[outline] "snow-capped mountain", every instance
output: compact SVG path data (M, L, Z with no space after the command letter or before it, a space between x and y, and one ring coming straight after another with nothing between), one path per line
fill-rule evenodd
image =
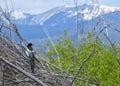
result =
M29 13L29 15L24 13L15 11L16 12L11 13L11 16L16 18L17 22L21 24L38 24L42 25L46 22L47 22L53 18L54 16L56 19L56 16L58 20L61 21L65 22L69 19L71 18L75 18L78 15L79 18L87 21L97 17L101 15L107 14L110 13L117 11L120 11L120 8L116 7L111 7L102 5L98 5L94 4L94 5L87 4L87 5L78 6L76 10L76 7L72 7L64 6L54 8L44 13L35 15L30 15ZM52 25L56 25L56 23L52 23L54 24L50 24Z
M16 20L21 19L26 19L26 15L24 13L17 11L15 11L11 13L11 17L15 18Z
M43 13L34 15L30 14L23 13L19 12L14 12L14 16L11 12L11 16L16 18L16 23L18 27L20 32L25 38L29 40L42 39L47 39L47 36L45 31L44 28L48 30L49 34L52 38L56 38L61 35L63 34L64 29L66 29L70 37L74 37L74 36L76 32L77 19L78 19L80 27L84 28L84 32L90 32L93 27L96 23L97 22L99 21L99 17L103 17L105 22L109 23L114 25L115 28L120 27L120 25L118 24L120 21L120 8L118 7L111 7L102 5L98 5L94 4L95 5L87 4L86 5L82 5L77 7L77 10L76 7L72 7L64 6L54 8ZM119 34L110 30L109 29L109 33L112 34L112 39L115 39L120 41L120 39L113 37L113 35L117 35L118 36ZM79 29L79 35L81 31Z

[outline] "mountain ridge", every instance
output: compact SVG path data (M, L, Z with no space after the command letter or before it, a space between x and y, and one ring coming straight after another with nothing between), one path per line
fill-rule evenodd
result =
M100 16L101 18L101 15L104 20L103 22L107 23L105 24L110 24L116 28L119 28L120 26L118 23L120 22L120 11L119 7L111 7L107 6L107 7L102 5L101 7L98 5L90 6L92 5L87 5L84 7L78 6L78 12L75 7L68 7L64 6L58 7L48 10L48 11L41 14L33 15L29 14L25 14L26 16L26 18L21 19L17 19L16 22L18 28L20 33L21 33L23 37L24 37L28 40L36 41L38 44L38 40L40 40L42 44L43 42L44 44L43 40L48 40L48 35L50 36L52 40L56 40L58 37L63 36L63 31L66 30L67 30L69 37L70 37L74 39L76 35L76 34L80 37L81 35L79 34L91 32L93 31L93 27L95 26L97 22L101 21ZM109 27L108 32L110 35L111 33L111 39L117 41L115 40L120 41L119 37L119 33L115 32L111 29ZM102 25L98 27L97 32L105 26L103 25ZM48 33L50 34L46 34L45 30L48 30ZM81 12L84 14L85 15L81 15ZM80 15L75 15L78 13ZM77 24L78 26L80 28L77 28ZM79 29L78 31L77 33L77 29ZM81 11L79 11L79 10L83 10ZM83 30L81 29L82 27L83 29ZM105 8L104 10L102 9ZM119 25L116 25L117 24ZM106 34L106 31L105 32Z
M62 6L56 7L52 9L40 14L36 14L32 15L33 14L28 14L20 12L15 11L14 16L12 12L11 14L13 18L14 17L16 20L18 24L38 24L43 25L43 23L44 23L48 20L53 16L61 12L62 13L66 13L66 16L64 17L74 17L78 14L76 13L80 14L84 14L83 17L84 20L90 20L99 16L99 15L103 15L109 13L117 11L120 11L120 7L113 7L102 5L92 5L88 4L86 5L82 5L78 6L78 12L75 7Z

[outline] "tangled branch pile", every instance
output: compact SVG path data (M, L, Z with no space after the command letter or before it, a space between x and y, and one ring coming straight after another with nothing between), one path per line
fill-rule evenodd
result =
M35 74L32 74L30 69L29 62L29 58L26 56L25 51L25 47L27 43L27 41L21 37L22 36L18 33L17 28L11 21L9 17L5 11L1 8L0 9L0 69L0 85L5 86L39 86L70 86L70 79L61 75L58 74L52 71L49 67L50 63L49 63L43 59L42 58L38 58L38 62L36 63L36 67ZM14 40L16 38L14 38L15 36L18 40L19 38L19 42Z

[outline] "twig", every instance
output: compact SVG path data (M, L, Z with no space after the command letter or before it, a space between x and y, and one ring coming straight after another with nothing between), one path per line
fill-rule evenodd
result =
M72 85L74 82L74 81L83 67L85 63L89 60L94 53L95 51L95 49L92 50L92 51L86 59L84 59L84 60L81 64L78 71L74 77L71 83L71 85L72 86Z
M95 85L98 85L99 83L94 82L88 79L77 77L76 78L76 79L81 81ZM73 80L74 76L72 75L67 75L66 78L72 78ZM64 75L54 74L53 75L53 76L64 77Z
M110 43L110 45L111 45L113 49L113 53L115 56L116 57L117 56L117 52L115 47L114 44L113 42L112 44L112 42L108 36L104 33L103 33L106 38ZM119 59L116 58L117 61L120 66L120 62Z
M4 78L5 74L4 67L4 63L2 66L2 86L4 86Z

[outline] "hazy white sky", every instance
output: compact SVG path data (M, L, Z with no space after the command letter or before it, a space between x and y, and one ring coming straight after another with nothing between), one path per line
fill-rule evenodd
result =
M12 1L14 8L14 10L21 11L27 13L33 13L33 14L45 12L45 11L53 8L57 6L61 6L65 4L65 5L70 6L74 6L74 0L0 0L0 5L2 6L6 3L3 1L7 1L8 7L9 8L11 8L11 1ZM113 6L120 7L120 0L98 0L99 3L104 5ZM79 0L75 0L78 1L78 4L81 4L85 2L86 0ZM87 0L88 1L97 1L95 0Z

